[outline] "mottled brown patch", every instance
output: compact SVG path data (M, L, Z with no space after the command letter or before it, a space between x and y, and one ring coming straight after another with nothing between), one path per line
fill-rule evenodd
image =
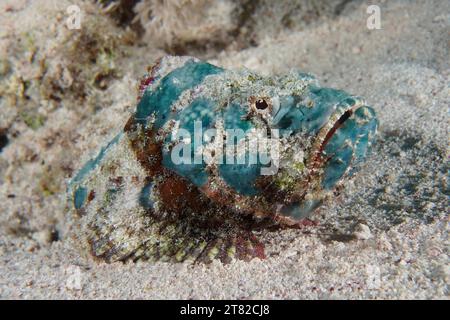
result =
M220 248L217 258L218 259L223 263L229 263L231 260L231 258L228 253L229 248L234 244L234 237L229 237L225 239L224 242Z
M130 132L134 126L135 122L134 116L131 116L128 120L124 127L124 132Z
M252 249L251 252L252 257L256 257L262 259L266 259L265 250L264 244L259 241L255 235L251 234L249 239L252 245Z
M125 126L124 130L128 135L130 142L131 147L135 154L137 159L147 172L148 174L153 176L162 171L161 165L162 161L161 143L155 142L155 132L152 130L146 130L141 133L138 132L138 128L132 116Z
M238 235L235 242L236 252L235 257L240 260L250 260L249 257L250 250L249 249L248 236Z
M138 176L133 176L131 179L132 183L135 184L139 183L140 179Z
M113 177L109 178L109 181L115 185L116 187L120 187L123 183L123 179L124 180L122 176L116 176L118 177Z
M87 197L88 202L91 202L95 197L95 191L93 190L91 190L88 195L88 199Z
M184 179L180 177L175 174L170 174L158 185L159 195L165 209L178 213L183 211L187 206L193 210L198 212L202 209L203 205L202 196L196 187L193 186Z
M256 179L255 184L256 188L260 190L261 196L265 198L269 203L284 202L288 196L286 190L281 190L277 185L274 180L275 175L266 176L262 175Z

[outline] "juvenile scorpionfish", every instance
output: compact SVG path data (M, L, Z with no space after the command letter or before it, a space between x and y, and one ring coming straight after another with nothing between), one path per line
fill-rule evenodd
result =
M79 221L78 238L94 256L109 262L131 260L211 262L214 258L226 263L233 259L265 258L264 245L253 232L266 228L299 226L351 176L366 157L375 138L378 123L374 110L365 104L364 100L340 90L321 87L313 76L293 71L286 75L265 77L248 70L226 70L195 58L167 56L157 61L143 78L139 90L139 100L135 111L120 132L80 169L68 185L69 206Z

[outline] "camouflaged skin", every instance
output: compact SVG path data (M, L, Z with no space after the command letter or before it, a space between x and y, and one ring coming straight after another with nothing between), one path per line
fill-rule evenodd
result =
M139 88L139 101L135 112L114 139L102 148L96 157L88 161L71 180L68 186L68 207L80 221L79 240L87 246L94 256L109 261L146 260L211 262L214 258L226 263L233 259L265 258L264 246L254 235L253 231L276 226L287 227L298 226L356 171L359 165L366 157L375 137L378 124L374 110L361 99L340 90L320 87L317 81L310 75L293 71L284 76L264 77L248 70L229 71L191 57L169 57L158 60L144 77ZM257 150L244 137L201 139L198 148L175 135L182 129L195 137L195 130L223 132L229 129L240 129L246 132L266 132L278 147L275 156L271 153L265 162L250 163L249 158L259 159ZM190 156L207 155L211 161L202 160L192 163L176 163L171 156L177 145L187 146ZM271 174L262 174L262 168L275 168ZM237 146L230 152L226 148L227 142Z

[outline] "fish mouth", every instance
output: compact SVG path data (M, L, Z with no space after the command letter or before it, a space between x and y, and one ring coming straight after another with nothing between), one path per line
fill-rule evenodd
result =
M320 176L321 186L324 190L332 191L346 176L350 176L358 169L369 153L377 131L378 123L374 110L365 104L363 100L358 99L356 103L342 114L325 136L316 154L316 158L318 161L313 164L317 172Z
M351 176L368 153L375 136L378 124L374 110L370 107L359 97L348 97L336 105L334 110L323 127L318 131L306 162L306 167L308 171L308 178L304 181L299 181L296 192L289 202L278 206L277 215L285 224L295 224L306 218L320 206L333 192L347 176Z
M353 113L353 111L354 110L350 109L346 111L345 111L343 115L335 122L333 126L327 133L324 140L323 141L320 146L320 151L322 151L335 132L344 124L346 120L350 118Z
M351 105L347 105L345 109L343 110L337 107L335 112L330 116L330 120L319 132L311 150L307 166L313 172L315 172L322 167L324 163L328 161L330 155L326 151L327 146L336 134L340 134L340 130L353 115L355 111L362 107L364 103L356 99ZM351 134L351 132L347 132L341 142L345 142L345 138ZM340 105L346 105L345 102Z

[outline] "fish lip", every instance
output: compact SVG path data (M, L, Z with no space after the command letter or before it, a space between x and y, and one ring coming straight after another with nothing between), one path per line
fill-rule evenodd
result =
M365 101L358 97L352 96L345 99L336 105L335 111L330 117L330 121L326 124L320 129L314 142L307 163L306 167L312 170L318 168L317 163L320 167L322 155L322 152L325 147L333 135L353 114L356 110L365 105ZM345 103L351 98L354 102L350 104Z
M297 219L291 216L285 214L282 212L290 206L297 204L300 206L306 201L315 201L323 203L327 197L326 193L315 192L315 181L319 180L320 169L326 159L321 153L333 135L353 114L357 109L365 105L365 101L361 98L354 96L350 96L336 104L335 110L330 116L329 120L318 132L306 162L306 169L310 171L306 184L299 188L299 191L294 193L289 202L276 205L275 213L276 219L279 223L290 226L296 225L309 216L321 205L313 206L310 212L302 216ZM348 103L349 98L353 99L353 103Z

